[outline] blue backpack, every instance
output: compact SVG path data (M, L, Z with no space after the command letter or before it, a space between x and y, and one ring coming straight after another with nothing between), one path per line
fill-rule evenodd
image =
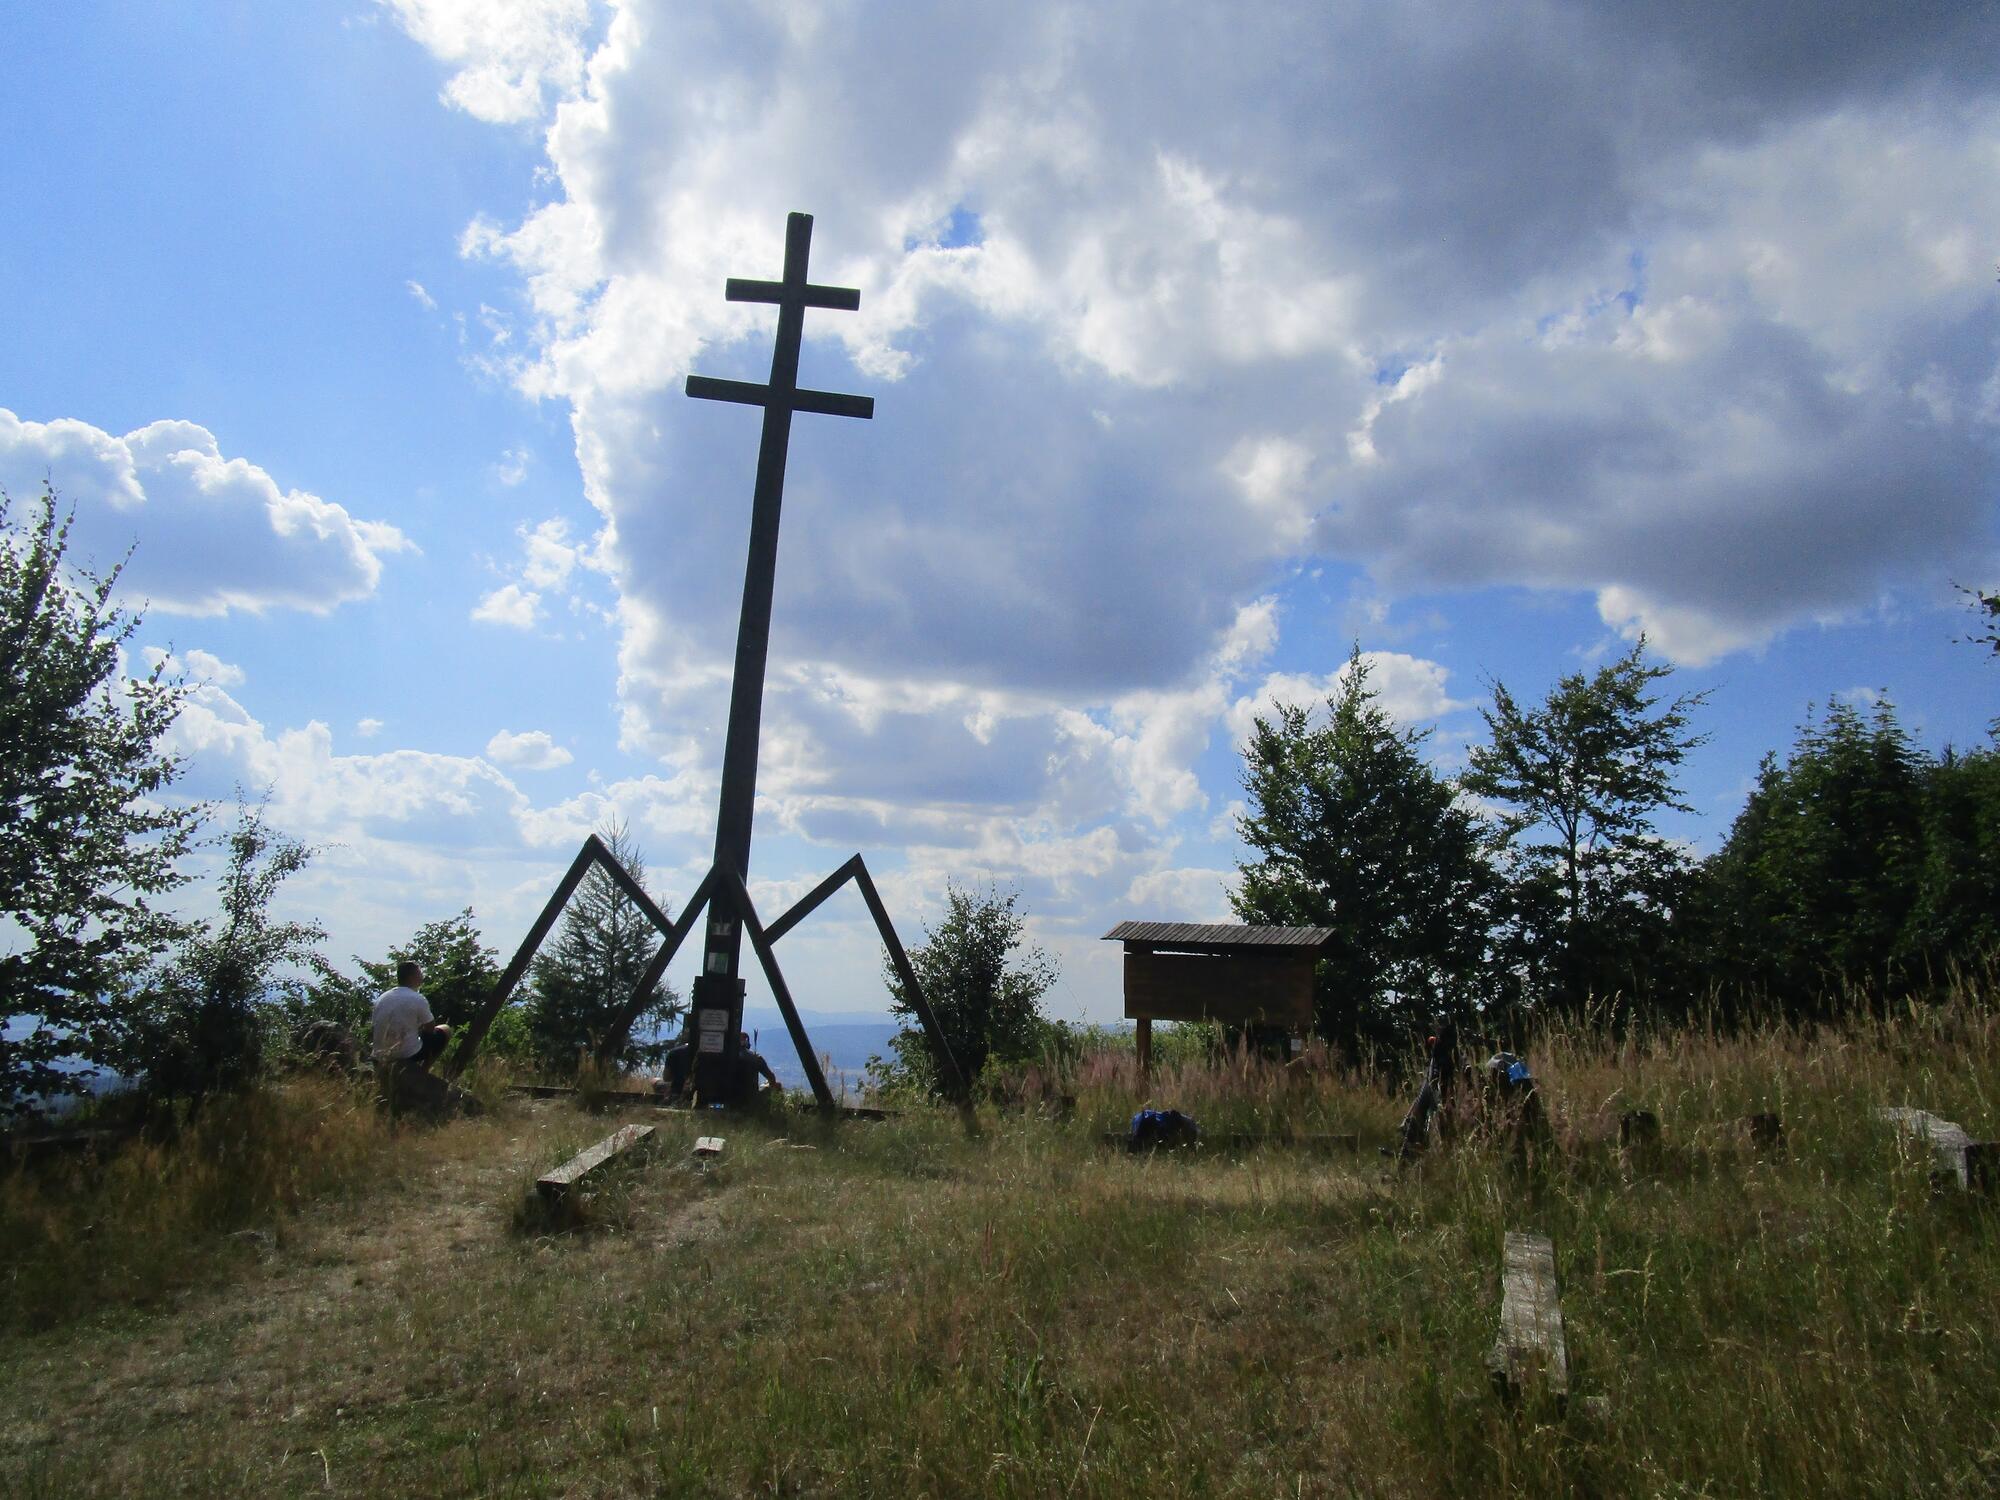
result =
M1199 1127L1193 1118L1177 1110L1160 1110L1147 1108L1134 1115L1129 1128L1127 1150L1133 1153L1153 1149L1177 1149L1194 1146L1199 1143Z

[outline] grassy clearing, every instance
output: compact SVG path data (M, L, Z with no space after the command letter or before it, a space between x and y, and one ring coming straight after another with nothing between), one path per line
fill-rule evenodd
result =
M2000 1134L2000 1026L1978 995L1949 1009L1813 1035L1774 1029L1736 1041L1684 1033L1609 1045L1552 1035L1532 1050L1558 1149L1525 1165L1477 1139L1398 1176L1372 1150L1391 1139L1401 1100L1304 1071L1186 1069L1157 1076L1150 1094L1226 1131L1360 1132L1361 1155L1324 1157L1278 1149L1144 1160L1104 1149L1096 1135L1140 1103L1138 1081L1116 1060L1084 1065L1073 1120L989 1116L975 1141L947 1114L828 1126L798 1115L728 1122L726 1155L704 1168L688 1152L713 1121L663 1114L654 1151L579 1205L586 1232L545 1233L516 1214L535 1176L619 1123L553 1102L508 1104L497 1117L389 1139L335 1114L320 1168L270 1150L304 1173L295 1189L275 1163L231 1211L270 1227L271 1239L229 1240L196 1211L147 1208L187 1257L142 1300L92 1278L97 1248L64 1252L82 1282L59 1323L13 1292L0 1349L0 1492L27 1495L191 1493L1261 1495L1903 1495L2000 1489L2000 1428L1988 1398L2000 1370L2000 1261L1991 1206L1930 1195L1928 1167L1870 1118L1882 1104L1925 1104L1985 1136ZM1500 1240L1523 1226L1554 1237L1574 1369L1569 1411L1498 1403L1481 1363L1497 1322ZM1616 1117L1634 1107L1661 1115L1667 1146L1646 1171L1615 1150ZM1786 1146L1760 1155L1731 1122L1760 1109L1784 1114ZM307 1121L335 1104L306 1092L256 1106ZM54 1276L44 1250L8 1250L10 1277ZM204 1178L194 1166L160 1161L161 1200ZM10 1248L26 1187L3 1202Z

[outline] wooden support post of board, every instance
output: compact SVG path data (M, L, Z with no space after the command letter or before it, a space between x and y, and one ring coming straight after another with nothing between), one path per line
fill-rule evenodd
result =
M628 1125L538 1179L538 1189L545 1198L552 1200L560 1198L615 1158L646 1143L654 1133L654 1126Z
M1955 1183L1961 1189L1992 1193L1996 1176L1996 1156L2000 1156L2000 1143L1973 1141L1963 1127L1922 1110L1899 1106L1880 1110L1880 1118L1895 1125L1907 1138L1926 1143L1936 1155L1937 1169L1933 1175L1935 1181Z
M1506 1396L1518 1395L1530 1379L1538 1376L1560 1405L1567 1400L1568 1370L1562 1315L1559 1303L1552 1242L1543 1235L1510 1231L1505 1235L1502 1309L1498 1335L1487 1361L1495 1386Z
M1658 1116L1648 1111L1636 1110L1626 1112L1620 1119L1619 1135L1621 1147L1630 1150L1648 1150L1657 1148L1660 1142L1660 1122Z
M1138 1070L1143 1078L1149 1075L1151 1059L1151 1029L1152 1023L1150 1017L1139 1017L1135 1024L1135 1040Z

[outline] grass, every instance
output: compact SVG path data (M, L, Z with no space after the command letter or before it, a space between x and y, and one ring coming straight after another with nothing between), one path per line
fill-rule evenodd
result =
M2000 1490L2000 1256L1992 1205L1930 1192L1929 1165L1872 1120L1877 1105L1920 1103L1984 1136L1999 1134L2000 1030L1989 994L1965 992L1949 1007L1815 1032L1770 1028L1736 1039L1689 1030L1610 1043L1584 1034L1549 1034L1531 1047L1555 1146L1527 1163L1477 1137L1399 1174L1372 1150L1392 1140L1402 1099L1324 1072L1178 1063L1143 1089L1126 1061L1089 1058L1076 1072L1074 1118L989 1114L972 1140L948 1112L828 1126L801 1114L728 1121L725 1155L704 1167L688 1153L714 1120L661 1114L655 1149L579 1204L580 1233L517 1215L534 1176L617 1125L557 1101L505 1103L493 1117L394 1136L322 1085L291 1085L168 1153L73 1178L0 1180L7 1329L0 1337L0 1494L429 1493L448 1495L1906 1495ZM1495 1399L1482 1362L1497 1324L1500 1239L1529 1226L1554 1238L1573 1367L1569 1409ZM1355 1156L1267 1149L1138 1160L1097 1142L1145 1100L1189 1109L1214 1133L1360 1133ZM1640 1107L1661 1116L1665 1148L1645 1165L1617 1152L1617 1116ZM1753 1151L1731 1122L1763 1109L1783 1113L1785 1146Z

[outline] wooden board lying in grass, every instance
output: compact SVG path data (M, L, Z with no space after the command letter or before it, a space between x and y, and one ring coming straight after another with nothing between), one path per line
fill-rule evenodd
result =
M1568 1397L1568 1367L1562 1315L1559 1303L1552 1242L1540 1234L1509 1232L1505 1236L1502 1309L1499 1332L1487 1361L1495 1386L1505 1395L1518 1395L1529 1381L1539 1377L1560 1403Z
M654 1126L628 1125L538 1179L538 1187L544 1198L559 1198L615 1158L644 1144L654 1133Z
M108 1156L137 1136L140 1128L137 1124L116 1126L96 1126L64 1131L60 1130L0 1136L0 1161L10 1165L18 1165L54 1156L93 1152L100 1156Z
M1881 1109L1879 1117L1896 1126L1905 1136L1928 1144L1938 1160L1938 1176L1954 1182L1962 1189L1990 1192L1993 1186L1995 1155L2000 1143L1976 1142L1957 1124L1922 1110L1906 1107Z

